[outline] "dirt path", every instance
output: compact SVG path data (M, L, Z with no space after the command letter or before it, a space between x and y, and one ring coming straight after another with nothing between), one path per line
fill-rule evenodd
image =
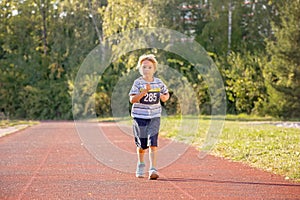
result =
M203 159L198 158L198 151L190 147L175 161L159 170L161 177L156 181L150 181L146 179L136 179L133 173L129 173L109 167L108 163L102 163L92 156L83 144L77 132L73 122L43 122L38 125L26 129L0 138L0 199L114 199L231 199L300 199L300 184L286 181L281 177L249 167L239 163L235 163L211 156L207 156ZM107 137L113 144L129 154L134 154L134 147L132 138L113 124L102 124L98 127L107 132ZM112 153L112 162L116 163L124 158L108 149L104 149L106 154ZM169 144L168 140L160 139L161 147ZM135 166L123 166L129 168L129 171L134 171ZM90 127L86 127L87 134ZM103 144L103 148L107 147Z

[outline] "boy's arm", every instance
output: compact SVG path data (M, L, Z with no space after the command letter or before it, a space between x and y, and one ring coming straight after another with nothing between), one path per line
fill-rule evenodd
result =
M133 105L133 103L138 103L140 100L141 99L148 93L143 91L146 91L144 90L140 93L135 95L131 95L130 97L130 101Z
M166 102L170 97L170 95L167 88L165 84L163 83L162 87L161 88L160 100L163 102Z
M146 89L142 90L141 93L133 95L130 96L130 102L133 103L138 103L145 95L146 97L147 92L151 89L150 84L147 84L146 87Z

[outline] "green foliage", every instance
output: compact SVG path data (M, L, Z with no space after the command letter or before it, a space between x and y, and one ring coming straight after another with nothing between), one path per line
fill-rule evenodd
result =
M228 68L223 69L223 74L225 74L226 82L227 99L230 103L234 105L234 109L236 110L236 113L245 113L250 114L259 109L266 100L264 81L262 74L262 69L265 61L262 61L260 57L246 52L243 56L239 53L231 53L227 58Z
M0 112L11 118L56 119L70 119L72 115L71 98L74 91L74 81L78 70L88 53L106 38L125 31L143 27L164 27L182 32L199 42L211 54L224 78L230 113L252 113L285 117L299 117L300 110L299 71L299 1L279 1L261 0L257 1L229 0L190 0L186 1L172 0L162 1L158 0L144 1L131 0L103 1L90 0L82 2L78 1L15 1L1 0L0 5ZM133 71L139 55L145 52L151 52L156 54L160 63L170 66L184 76L196 94L201 113L210 114L212 106L210 100L209 88L203 77L197 73L193 64L176 55L154 49L150 50L141 49L125 55L118 55L101 77L95 91L90 91L93 87L89 81L95 77L87 77L82 83L83 89L88 93L84 99L87 105L76 105L74 109L75 113L87 114L93 112L95 103L97 116L111 116L110 102L114 87L120 77L125 76ZM177 114L181 112L178 102L181 98L175 95L164 106L169 113ZM230 15L232 20L230 42L229 39L229 19ZM267 58L270 62L265 65Z
M264 75L266 79L266 85L268 89L269 101L266 105L267 112L274 115L286 118L290 117L295 118L300 116L300 39L300 30L299 26L300 12L299 14L300 5L300 1L285 1L287 2L280 7L280 21L272 24L275 38L267 40L268 43L267 50L271 58L264 71Z
M184 76L189 84L189 87L191 87L193 91L190 91L195 93L197 98L197 104L199 105L200 113L203 114L210 114L211 112L210 96L209 95L208 86L207 82L205 82L202 75L196 70L194 65L185 60L178 56L172 54L168 54L167 62L166 64L177 71ZM178 99L176 99L176 97L170 96L174 98L170 98L170 102L166 102L166 105L173 104L175 103L178 107ZM194 97L188 92L186 92L184 98L189 99L193 99L196 97ZM180 109L175 107L177 111L178 112L171 112L174 114L180 114L181 110ZM193 112L189 112L190 114Z
M89 26L89 21L87 13L85 9L81 9L79 3L75 6L65 2L60 2L48 1L43 4L39 2L26 1L12 2L0 1L1 5L6 9L1 9L1 33L8 33L0 35L0 42L1 46L0 50L1 92L0 100L1 104L1 110L8 116L12 118L51 119L71 119L71 101L69 87L68 83L73 79L80 64L84 58L86 53L94 47L95 41L90 39L95 37L93 26ZM85 40L84 44L81 40Z
M107 6L101 9L101 13L103 16L103 28L104 36L107 37L116 33L124 32L124 31L137 28L144 27L148 27L155 26L157 21L156 16L152 13L151 4L140 1L132 0L131 1L125 0L107 0Z

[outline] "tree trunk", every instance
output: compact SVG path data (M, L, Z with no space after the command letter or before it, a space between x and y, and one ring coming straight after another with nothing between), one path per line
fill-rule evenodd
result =
M48 46L47 41L47 12L46 12L48 8L48 0L45 1L47 1L47 5L46 6L44 0L41 0L40 5L40 10L42 17L42 33L43 49L44 55L47 55L47 50Z

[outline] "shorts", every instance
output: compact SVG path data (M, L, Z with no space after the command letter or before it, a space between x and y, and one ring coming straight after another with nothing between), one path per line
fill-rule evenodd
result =
M160 119L159 117L157 118L148 119L134 118L133 125L133 130L135 139L135 143L137 147L144 149L146 149L150 146L158 146L158 136L160 125Z

